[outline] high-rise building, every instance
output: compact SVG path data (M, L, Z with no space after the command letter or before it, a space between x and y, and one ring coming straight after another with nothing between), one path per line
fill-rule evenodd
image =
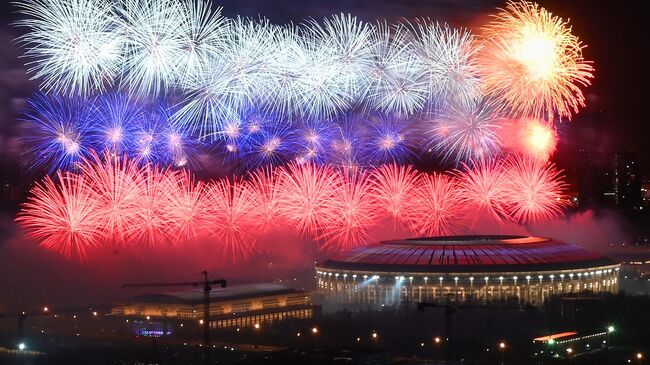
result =
M641 179L638 161L635 152L627 152L623 153L618 153L614 154L614 162L613 160L615 203L618 208L626 210L639 210L642 205L641 186Z

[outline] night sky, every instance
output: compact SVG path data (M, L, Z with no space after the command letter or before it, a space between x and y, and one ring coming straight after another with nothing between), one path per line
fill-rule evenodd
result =
M585 59L594 61L596 71L593 85L586 90L591 108L601 111L603 122L603 149L610 152L635 150L641 160L642 171L647 175L650 171L650 125L647 117L650 79L646 71L648 40L648 32L644 25L643 12L622 2L603 2L584 0L540 0L540 4L555 14L571 20L573 30L587 46L584 50ZM370 21L377 19L398 20L402 18L429 17L476 29L487 21L487 14L494 12L493 8L506 5L504 1L456 0L319 0L227 0L214 3L223 7L224 15L265 16L275 23L297 22L310 17L318 19L334 13L348 12ZM12 131L15 117L8 110L16 98L27 98L36 88L36 83L27 81L24 67L18 57L21 52L12 40L19 33L9 25L17 18L8 2L3 1L0 6L0 119L0 161L15 161L19 148ZM571 153L572 147L564 145L556 159L563 160L562 154ZM0 171L0 177L4 177L14 172Z

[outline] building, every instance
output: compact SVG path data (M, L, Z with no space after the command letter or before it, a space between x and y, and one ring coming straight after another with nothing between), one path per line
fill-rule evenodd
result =
M376 246L355 248L316 266L318 291L328 299L343 303L362 303L380 305L390 305L405 301L419 302L424 301L465 301L482 303L508 300L540 306L550 295L585 291L614 293L618 291L619 279L619 265L607 258L579 247L547 238L516 236L448 236L450 237L420 238L384 242Z
M232 286L225 288L213 289L210 294L210 328L246 327L288 319L310 319L320 314L320 307L312 305L310 293L276 284L263 283ZM203 300L203 293L199 290L194 291L183 291L161 294L148 294L136 296L114 304L111 311L112 315L130 320L138 328L134 328L137 334L153 336L160 335L172 335L173 322L196 322L201 321L204 313Z
M573 331L563 332L539 337L532 339L535 349L534 358L555 358L560 357L565 358L569 358L578 354L609 347L609 336L614 330L613 326L601 331L593 333L583 334Z
M641 179L639 169L639 165L635 153L631 152L619 153L615 154L613 163L615 184L614 185L616 206L621 209L628 210L639 210L642 205Z

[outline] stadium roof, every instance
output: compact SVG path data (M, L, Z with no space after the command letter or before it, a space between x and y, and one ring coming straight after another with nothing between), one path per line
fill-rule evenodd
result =
M257 283L253 284L236 285L223 288L214 288L210 293L210 301L216 301L221 302L261 297L295 293L300 291L279 284L269 283ZM151 303L190 304L197 304L202 303L203 297L202 289L198 288L193 290L178 291L166 293L154 293L135 296L127 299L128 302Z
M601 255L578 246L546 238L522 236L451 236L427 238L417 238L394 241L386 241L374 246L354 248L317 266L329 269L398 272L485 272L534 271L579 269L616 264L613 261Z

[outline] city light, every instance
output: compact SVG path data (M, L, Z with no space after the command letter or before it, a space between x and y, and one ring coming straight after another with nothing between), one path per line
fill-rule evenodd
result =
M504 349L506 348L506 343L504 342L500 342L499 344L499 348L503 350Z
M435 337L434 340L435 343L437 344L441 342L441 338L439 337Z
M313 327L311 330L313 334L317 334L319 331L317 327Z
M21 351L25 350L26 348L26 344L24 343L19 343L18 346L18 350Z
M259 323L255 323L254 326L254 327L256 330L260 329L260 324Z
M613 333L615 331L615 327L611 325L607 327L608 334L609 333Z

